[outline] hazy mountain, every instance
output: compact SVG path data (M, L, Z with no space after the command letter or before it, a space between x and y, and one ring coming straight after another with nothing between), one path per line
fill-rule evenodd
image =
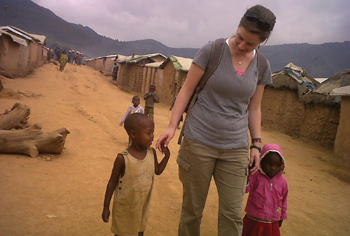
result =
M59 17L49 10L40 6L29 0L0 0L0 25L8 25L17 27L30 33L46 35L47 39L46 46L54 48L58 46L68 49L73 49L81 51L90 58L92 57L116 54L130 55L134 52L136 54L161 53L166 56L171 55L193 58L198 49L188 48L174 48L168 47L160 42L151 39L123 42L99 35L89 27L67 22ZM261 49L270 61L271 66L273 71L281 70L287 63L291 62L306 69L309 74L314 77L329 77L336 73L350 68L350 42L342 43L328 43L319 45L303 44L290 44L274 46L263 46ZM8 7L5 15L5 5L9 6Z

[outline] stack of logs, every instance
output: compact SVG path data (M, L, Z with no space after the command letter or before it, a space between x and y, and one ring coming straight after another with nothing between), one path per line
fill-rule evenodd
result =
M41 153L47 153L60 154L63 150L67 134L71 133L65 128L61 128L52 132L45 133L41 131L41 124L35 124L29 128L26 124L30 114L30 108L17 102L10 111L6 110L4 114L0 115L0 153L15 153L26 154L32 157L36 157Z

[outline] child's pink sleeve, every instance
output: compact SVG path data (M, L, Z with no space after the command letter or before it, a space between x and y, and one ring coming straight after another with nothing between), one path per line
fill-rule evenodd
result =
M283 192L282 208L281 220L286 219L287 219L287 202L288 190L288 186L286 181L285 185L285 189L284 187Z

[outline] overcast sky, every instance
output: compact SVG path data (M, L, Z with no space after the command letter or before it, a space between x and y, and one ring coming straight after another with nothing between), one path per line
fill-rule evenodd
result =
M240 0L179 0L175 1L159 0L31 0L39 5L47 8L66 21L90 27L99 34L122 41L128 41L144 39L154 39L170 47L187 47L198 48L208 41L221 37L230 37L236 30L240 19L248 7L260 4L270 9L278 18L272 35L267 45L272 45L292 43L301 43L320 44L330 42L337 42L350 41L350 0L344 0Z

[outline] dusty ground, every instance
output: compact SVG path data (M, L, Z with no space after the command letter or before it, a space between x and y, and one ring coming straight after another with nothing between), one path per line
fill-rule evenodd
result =
M102 223L101 214L105 189L116 154L126 147L128 139L123 128L117 125L131 102L132 94L126 93L110 83L110 77L106 77L90 68L68 65L63 72L59 72L54 64L46 64L27 77L13 80L2 78L3 85L6 90L0 93L0 114L12 107L15 102L20 102L32 108L28 124L41 123L44 131L49 132L65 126L71 132L67 137L65 148L61 155L42 154L36 158L16 154L10 155L0 154L0 236L35 235L51 236L90 235L110 235L110 224ZM289 184L288 218L281 229L283 235L298 236L303 235L350 235L350 190L348 169L334 160L331 150L290 138L289 136L273 131L263 130L263 139L265 143L277 142L282 148L287 162L286 177ZM157 176L148 227L145 235L176 235L180 211L182 190L177 174L176 156L179 147L173 139L170 147L172 155L167 168L161 176ZM208 236L217 235L217 200L215 184L212 184L208 198L202 222L202 235ZM165 130L170 116L169 107L158 103L155 110L156 138Z

